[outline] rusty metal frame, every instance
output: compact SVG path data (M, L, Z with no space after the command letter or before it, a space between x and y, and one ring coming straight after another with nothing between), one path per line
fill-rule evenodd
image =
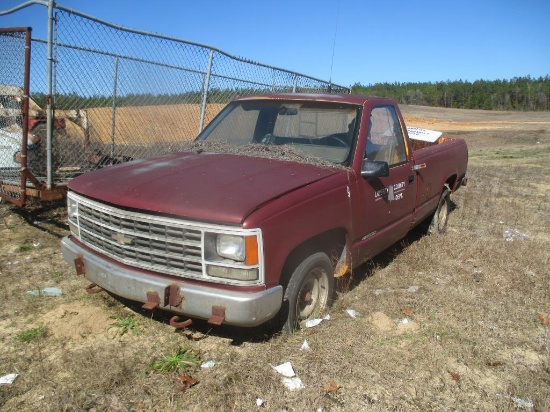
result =
M0 192L0 196L4 199L21 207L25 204L26 196L26 183L27 177L26 173L27 167L27 143L29 106L30 72L31 46L31 33L32 29L29 27L18 27L14 28L0 28L0 34L17 33L25 33L24 71L23 76L23 88L22 111L22 136L21 159L21 169L20 186L19 190L20 194L20 198L16 199ZM1 187L4 187L3 182Z
M28 134L28 127L30 88L31 48L31 36L32 28L28 27L16 27L14 28L0 28L0 34L21 33L25 34L24 68L23 79L23 94L21 111L22 121L21 156L20 183L18 188L15 184L0 181L0 185L7 192L20 193L19 199L2 192L0 192L0 197L20 207L24 206L28 197L36 197L42 200L54 200L63 198L66 190L66 186L53 187L49 189L35 177L28 167L27 162ZM27 181L30 181L34 187L27 187Z

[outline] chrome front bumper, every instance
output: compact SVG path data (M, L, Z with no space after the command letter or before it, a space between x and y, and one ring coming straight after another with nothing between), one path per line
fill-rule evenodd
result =
M118 296L144 303L148 302L147 294L156 292L161 297L165 295L166 288L175 285L179 288L179 295L183 298L180 306L169 306L160 301L159 308L178 314L204 319L210 319L213 314L213 307L222 307L225 312L224 324L249 327L257 326L274 317L280 309L283 297L283 290L280 285L264 291L250 293L224 289L223 286L208 286L191 284L181 280L161 277L128 268L104 259L71 241L70 237L64 237L61 243L64 258L70 265L74 266L77 259L83 262L83 271L86 278L100 287Z

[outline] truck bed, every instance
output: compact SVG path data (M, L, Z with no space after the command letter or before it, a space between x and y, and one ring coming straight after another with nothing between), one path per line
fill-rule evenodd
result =
M420 140L416 140L412 139L410 141L411 146L413 151L417 151L424 148L429 147L435 146L449 141L458 140L452 137L442 136L434 142L429 142Z

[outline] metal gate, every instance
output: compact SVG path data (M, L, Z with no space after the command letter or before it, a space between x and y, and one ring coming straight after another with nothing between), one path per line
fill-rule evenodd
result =
M29 90L31 46L31 28L7 28L0 30L0 47L3 51L3 61L0 67L0 77L9 83L0 85L0 197L20 206L25 203L27 179L31 180L31 185L39 183L32 173L27 169L29 151L27 142L28 132Z

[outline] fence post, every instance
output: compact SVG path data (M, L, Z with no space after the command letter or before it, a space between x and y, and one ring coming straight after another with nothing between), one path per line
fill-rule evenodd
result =
M206 108L207 102L207 98L212 67L213 65L213 58L214 50L210 49L208 65L207 71L205 77L203 89L203 93L201 105L201 109L199 125L199 134L202 130L204 125Z
M292 93L296 93L297 86L298 80L298 76L295 72L294 74L294 77Z
M113 164L114 154L115 141L116 123L116 110L117 90L118 74L119 58L115 57L114 61L113 86L112 112L112 118L111 139L110 152L111 164Z
M52 113L53 109L52 102L53 78L53 25L54 21L53 14L55 4L54 0L48 0L48 16L47 61L47 87L46 110L47 140L46 144L47 162L47 166L46 170L47 176L46 184L48 189L51 189L53 184L53 172L52 143L53 121L53 117Z

